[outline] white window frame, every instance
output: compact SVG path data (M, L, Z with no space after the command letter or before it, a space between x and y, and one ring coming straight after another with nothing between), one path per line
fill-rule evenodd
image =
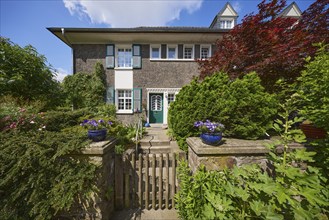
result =
M232 29L234 26L234 20L232 19L221 19L220 22L220 29ZM228 26L228 22L232 23L230 24L232 25ZM222 27L222 21L224 25Z
M132 45L116 45L115 50L115 68L120 69L133 69L133 50ZM118 62L119 56L119 49L125 49L123 50L130 49L131 51L131 59L130 66L125 66L121 67L117 66L119 65L119 60Z
M195 55L193 54L195 54L194 51L195 50L194 45L184 45L183 48L183 59L190 60L194 60ZM191 48L192 49L191 58L185 58L185 49L187 48Z
M167 59L171 60L179 58L178 57L178 45L167 45ZM173 58L169 58L169 48L175 48L175 57Z
M200 59L205 60L203 59L207 59L211 57L211 45L200 45ZM204 48L208 48L208 54L207 58L202 57L202 49Z
M150 45L150 59L152 60L156 60L161 59L161 45ZM159 57L156 58L152 57L152 49L155 48L159 49Z
M167 102L168 102L168 106L170 106L170 103L174 102L176 98L176 93L168 93ZM168 97L173 96L173 99L171 100L172 99Z
M117 113L121 114L119 113L128 114L133 113L133 90L129 89L116 89L115 91L116 101L116 105ZM123 100L122 99L124 100L124 109L119 109L119 100ZM131 109L126 109L126 102L129 98L131 102ZM124 96L123 98L119 97L119 93L120 91L124 91ZM131 95L130 97L127 97L126 94L127 91L130 91Z

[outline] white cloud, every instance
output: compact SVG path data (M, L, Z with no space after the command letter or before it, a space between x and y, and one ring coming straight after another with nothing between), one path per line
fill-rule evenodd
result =
M56 68L54 75L55 73L55 79L60 82L62 82L64 78L68 75L70 75L69 71L66 70L62 68Z
M150 26L165 26L168 22L179 19L180 13L184 10L191 14L192 13L200 8L203 0L130 0L109 0L99 1L71 0L63 0L65 6L69 11L72 16L76 14L81 18L87 16L92 23L106 24L112 27L127 27Z

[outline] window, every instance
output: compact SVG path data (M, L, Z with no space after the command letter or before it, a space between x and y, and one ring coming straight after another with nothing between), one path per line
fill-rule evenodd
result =
M118 95L118 110L132 110L132 91L130 90L119 90L117 91Z
M168 96L168 105L169 107L171 102L172 103L175 99L175 94L173 93L169 93Z
M184 46L184 59L192 59L194 58L193 47L194 46Z
M206 59L210 57L210 46L201 46L200 49L200 58L202 59Z
M132 49L130 48L123 48L119 47L117 50L117 67L132 67Z
M177 47L175 46L168 46L167 58L170 59L176 59L177 57Z
M151 46L151 53L150 51L151 55L151 59L160 59L161 57L161 47L159 46Z
M233 27L233 21L231 20L221 20L220 23L220 28L223 29L232 29Z

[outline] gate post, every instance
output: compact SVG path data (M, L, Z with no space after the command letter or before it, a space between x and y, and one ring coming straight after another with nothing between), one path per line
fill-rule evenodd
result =
M123 161L122 155L115 154L115 178L114 176L115 181L115 208L118 209L123 209L124 202L123 193L123 174L124 170Z

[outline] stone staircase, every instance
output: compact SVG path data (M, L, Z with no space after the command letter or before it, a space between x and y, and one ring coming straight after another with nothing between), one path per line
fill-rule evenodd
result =
M176 141L174 141L167 135L167 131L169 131L161 124L152 124L151 127L146 128L146 130L147 134L141 139L139 148L139 152L144 154L149 153L153 154L154 153L171 153L180 151Z

